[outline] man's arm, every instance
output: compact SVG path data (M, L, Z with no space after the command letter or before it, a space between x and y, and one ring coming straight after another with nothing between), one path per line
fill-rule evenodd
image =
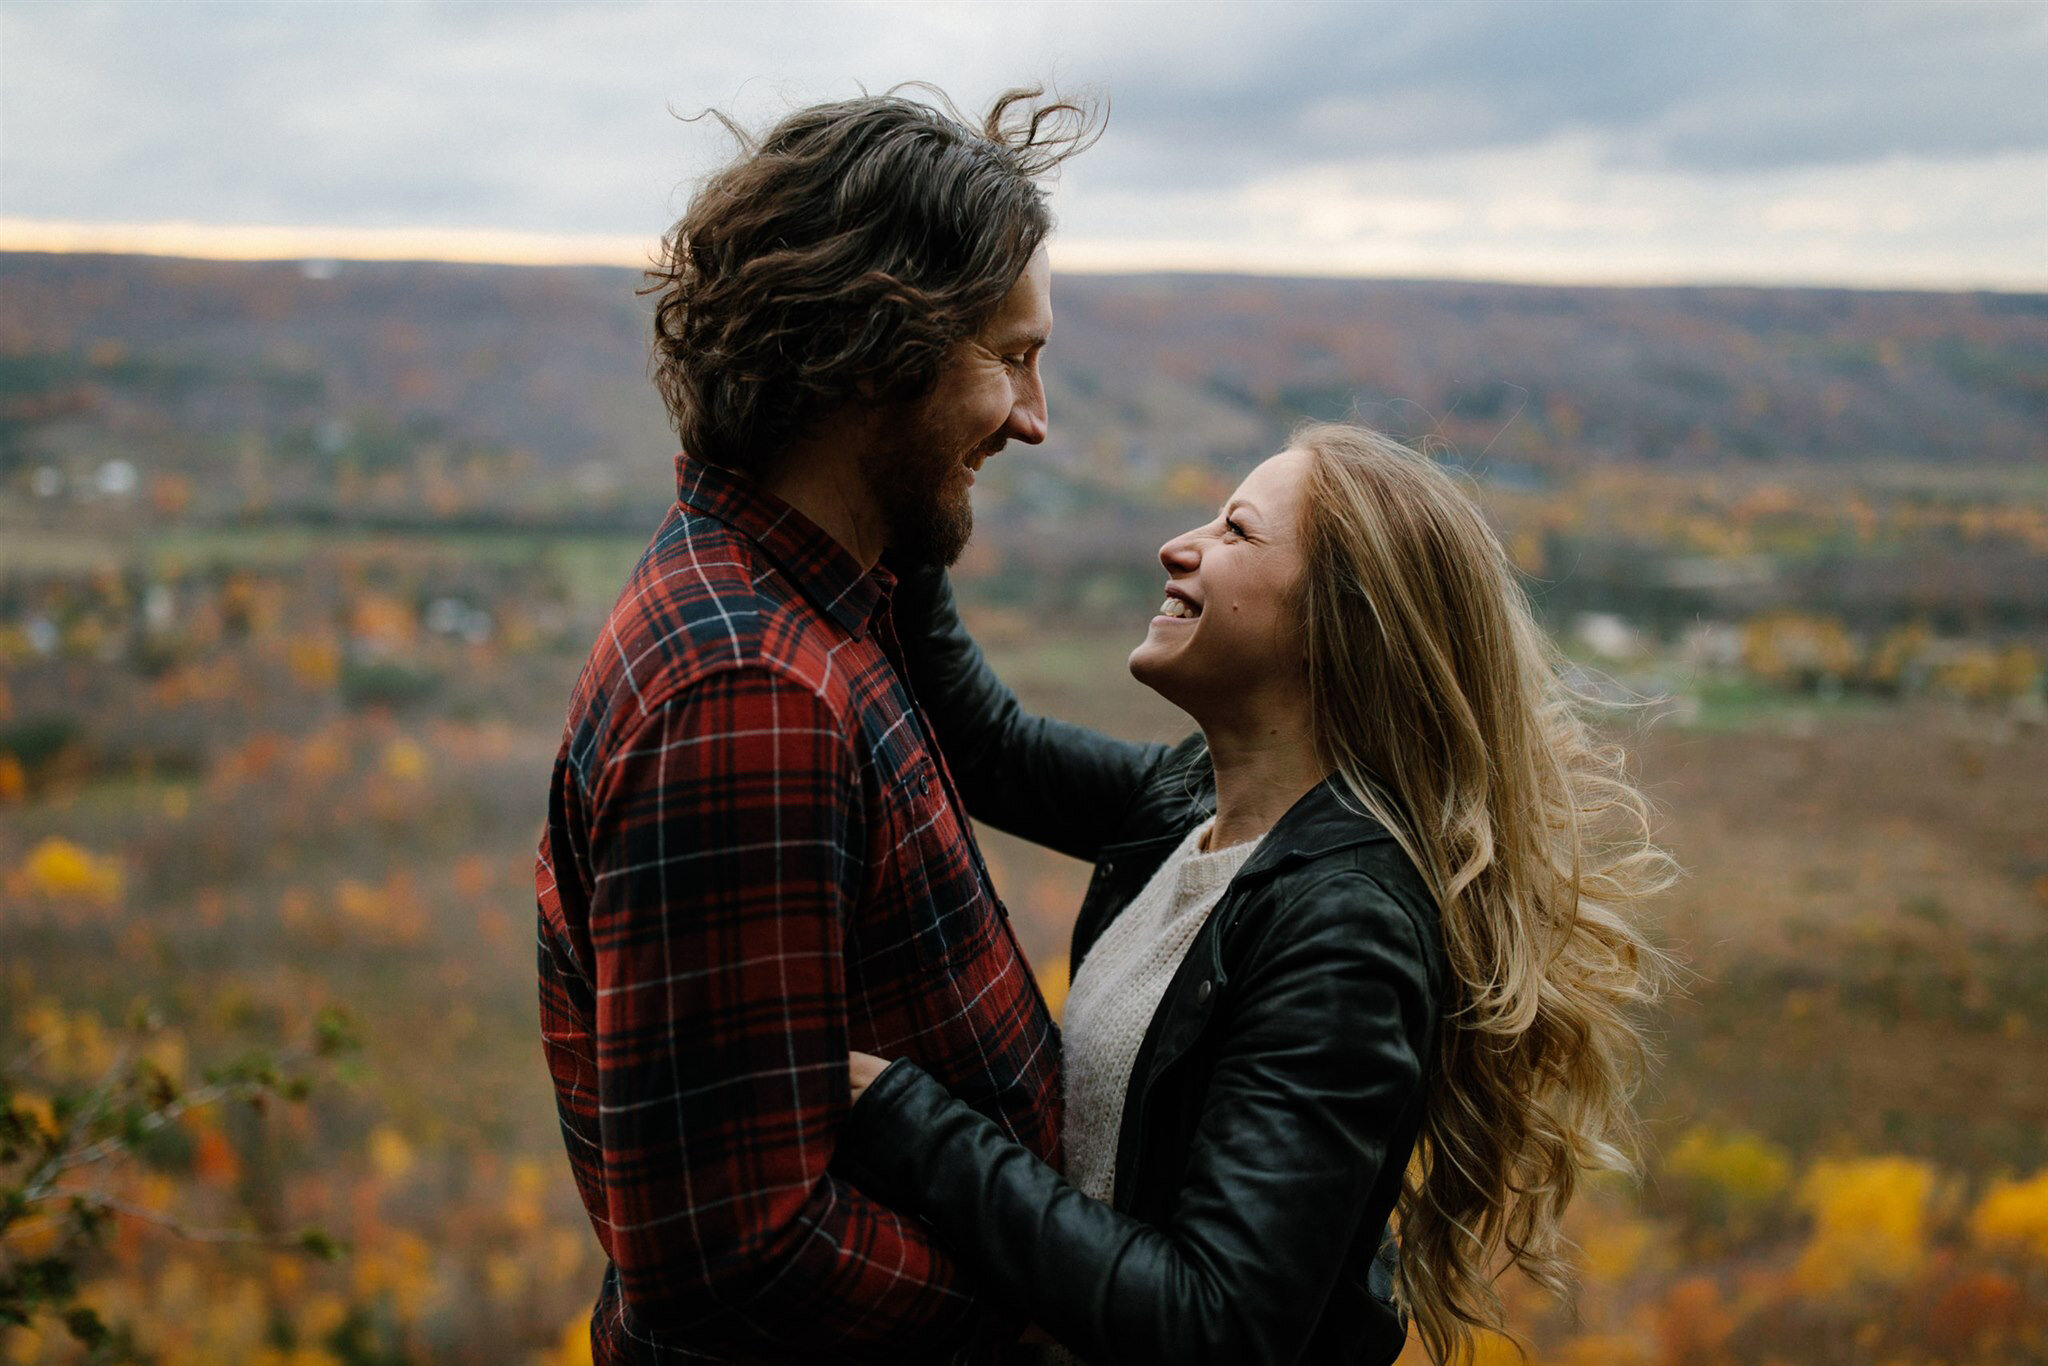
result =
M614 1256L635 1334L741 1358L780 1351L904 1357L941 1352L965 1338L976 1316L955 1267L920 1225L877 1204L827 1170L849 1103L842 936L865 847L858 771L837 719L809 689L761 666L714 673L641 718L593 776L592 904L601 1144Z
M996 827L1077 858L1094 862L1105 837L1116 828L1132 797L1168 751L1166 745L1126 742L1083 726L1026 712L1013 692L999 679L960 619L950 583L942 569L927 567L903 571L892 599L892 617L904 654L906 678L933 724L940 747L972 816Z

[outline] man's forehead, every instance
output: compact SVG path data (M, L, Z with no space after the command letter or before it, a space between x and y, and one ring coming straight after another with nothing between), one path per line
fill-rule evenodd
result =
M1043 342L1049 338L1053 320L1050 292L1050 269L1042 250L1033 259L989 321L987 332L1009 340Z

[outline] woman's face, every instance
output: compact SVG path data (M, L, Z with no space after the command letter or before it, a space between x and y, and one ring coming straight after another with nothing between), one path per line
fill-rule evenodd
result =
M1310 455L1290 449L1268 459L1245 478L1215 519L1164 544L1159 556L1169 575L1164 603L1129 660L1131 674L1204 724L1257 718L1265 709L1306 705L1306 675L1293 595L1301 574L1300 514Z

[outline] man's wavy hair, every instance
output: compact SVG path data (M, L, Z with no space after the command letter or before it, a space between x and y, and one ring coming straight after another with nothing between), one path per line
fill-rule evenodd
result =
M643 292L656 295L653 375L685 448L694 456L757 475L814 421L856 396L882 403L913 400L931 391L950 346L976 332L999 306L1052 228L1040 180L1099 137L1100 121L1093 105L1046 97L1042 87L1014 89L997 98L978 130L935 88L916 85L794 111L756 141L724 115L713 113L741 143L741 157L706 181L665 241L663 257Z

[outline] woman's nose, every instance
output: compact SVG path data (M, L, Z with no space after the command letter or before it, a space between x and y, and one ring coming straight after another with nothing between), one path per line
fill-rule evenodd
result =
M1194 533L1190 532L1176 537L1166 543L1160 548L1159 557L1164 567L1171 573L1181 573L1190 572L1197 567L1199 556Z

